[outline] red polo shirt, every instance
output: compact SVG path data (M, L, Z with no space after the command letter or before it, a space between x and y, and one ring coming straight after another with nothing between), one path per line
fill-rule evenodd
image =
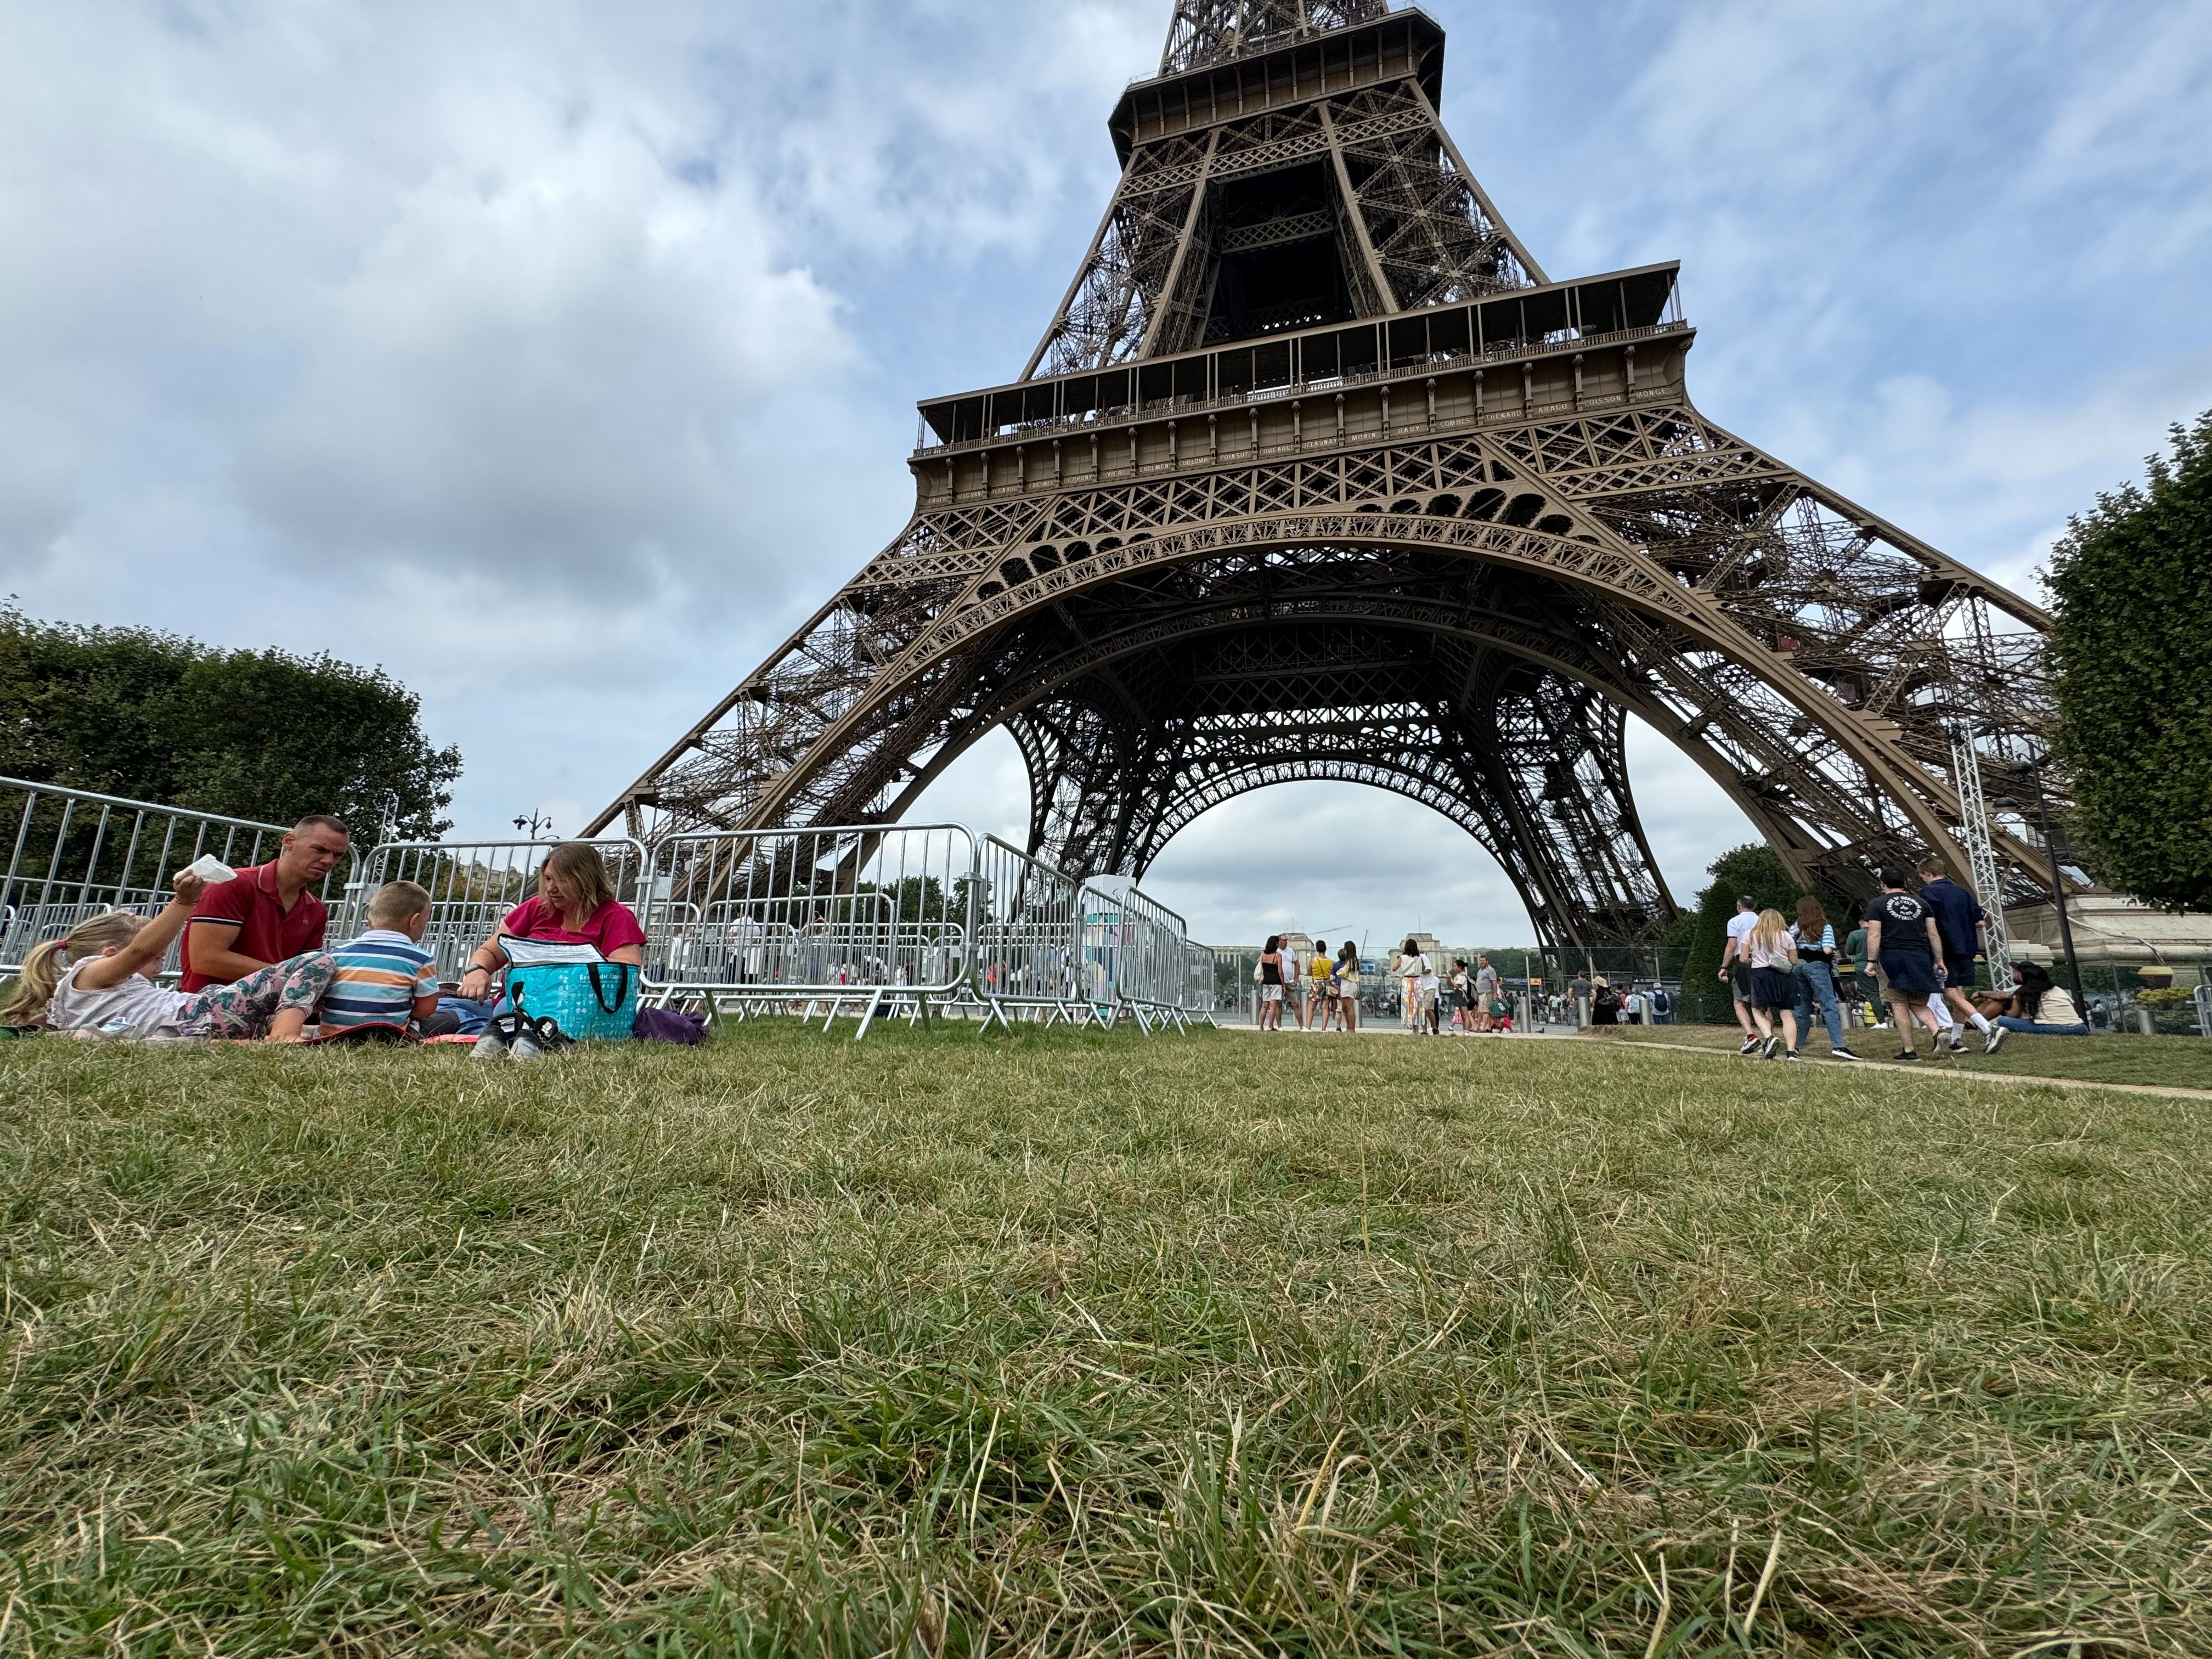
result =
M217 982L195 971L191 958L191 927L216 922L237 930L229 949L265 963L276 963L324 945L327 924L327 908L313 892L303 890L288 913L279 904L274 860L268 864L243 869L234 879L209 888L200 901L183 942L181 988L188 994Z

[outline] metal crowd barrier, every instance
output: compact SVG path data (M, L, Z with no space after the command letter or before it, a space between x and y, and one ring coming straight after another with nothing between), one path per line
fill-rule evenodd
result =
M1138 890L1079 882L1001 841L954 825L890 825L679 835L647 845L630 836L594 840L616 897L635 907L647 939L643 980L649 1001L703 1005L713 1018L793 1012L831 1024L842 1014L858 1015L861 1037L878 1017L980 1016L985 1027L1025 1019L1111 1024L1130 1016L1146 1031L1213 1018L1213 953L1189 942L1182 919ZM0 980L40 944L109 908L157 907L172 897L168 875L207 852L239 868L274 858L286 827L0 777L0 834L14 812L12 848L0 888ZM560 842L387 842L356 854L324 884L333 945L365 930L369 898L387 882L414 881L431 894L425 940L442 979L459 979L471 955L538 887L541 867Z
M893 824L683 835L653 845L638 906L648 938L646 982L653 1000L700 1002L713 1017L794 1012L823 1017L825 1029L846 1012L859 1015L861 1036L878 1017L893 1013L926 1023L934 1008L965 999L970 984L972 893L977 879L977 845L963 826Z
M994 836L985 836L979 843L975 895L975 946L970 994L987 1011L985 1023L1012 1024L1019 1018L1049 1024L1064 1018L1080 1024L1094 1017L1083 981L1080 935L1083 913L1079 883Z
M1187 942L1187 967L1182 1006L1187 1015L1218 1028L1215 956L1212 947Z
M394 881L413 881L430 892L431 910L422 944L434 955L441 980L459 979L474 951L495 933L511 911L538 892L538 872L560 842L511 842L382 843L373 849L362 868L362 878L350 884L343 919L331 928L332 943L356 936L367 927L367 902L379 887ZM627 837L592 842L605 863L616 898L631 903L638 891L647 861L643 843Z
M12 831L6 873L0 879L0 981L10 977L36 945L65 936L76 924L112 909L156 910L171 899L170 875L206 853L238 869L275 859L288 827L0 777L0 834ZM357 855L326 879L320 896L327 902L347 888ZM173 946L162 969L166 975L179 972L179 947Z
M1089 1000L1109 1026L1123 1012L1132 1015L1146 1032L1165 1024L1188 1030L1184 1003L1188 972L1188 930L1182 918L1132 886L1119 892L1085 882L1079 893L1084 908L1083 968Z

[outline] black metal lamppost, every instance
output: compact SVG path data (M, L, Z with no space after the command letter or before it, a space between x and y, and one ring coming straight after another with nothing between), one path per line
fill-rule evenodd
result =
M2027 779L2033 785L2040 831L2044 838L2057 919L2078 1017L2087 1021L2087 1007L2073 939L2066 894L2066 882L2042 775L2043 769L2052 757L2046 753L2040 760L2014 762L2009 769L2014 776Z

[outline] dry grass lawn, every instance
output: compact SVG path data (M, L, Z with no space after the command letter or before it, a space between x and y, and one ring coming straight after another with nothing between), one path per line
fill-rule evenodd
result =
M2015 1091L1827 1066L1735 1066L1605 1042L1262 1042L1246 1036L882 1031L866 1045L756 1025L700 1052L607 1050L531 1068L439 1054L130 1051L40 1041L0 1049L2 1652L31 1654L1267 1655L2212 1653L2212 1261L2203 1103L2024 1082Z

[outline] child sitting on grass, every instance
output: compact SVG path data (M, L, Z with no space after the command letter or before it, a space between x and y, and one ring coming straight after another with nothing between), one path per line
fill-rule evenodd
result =
M434 956L420 945L432 909L429 892L414 882L401 881L385 884L370 899L367 909L368 932L332 951L334 971L317 1008L323 1036L373 1027L407 1028L410 1020L426 1020L437 1011L440 987Z
M112 911L77 924L65 938L40 945L27 957L0 1020L10 1025L44 1024L55 1031L134 1040L252 1039L296 1043L312 1012L331 983L335 964L328 953L310 952L264 968L240 981L188 994L161 987L155 979L167 951L185 928L208 884L187 870L174 876L174 898L151 921L131 911Z

